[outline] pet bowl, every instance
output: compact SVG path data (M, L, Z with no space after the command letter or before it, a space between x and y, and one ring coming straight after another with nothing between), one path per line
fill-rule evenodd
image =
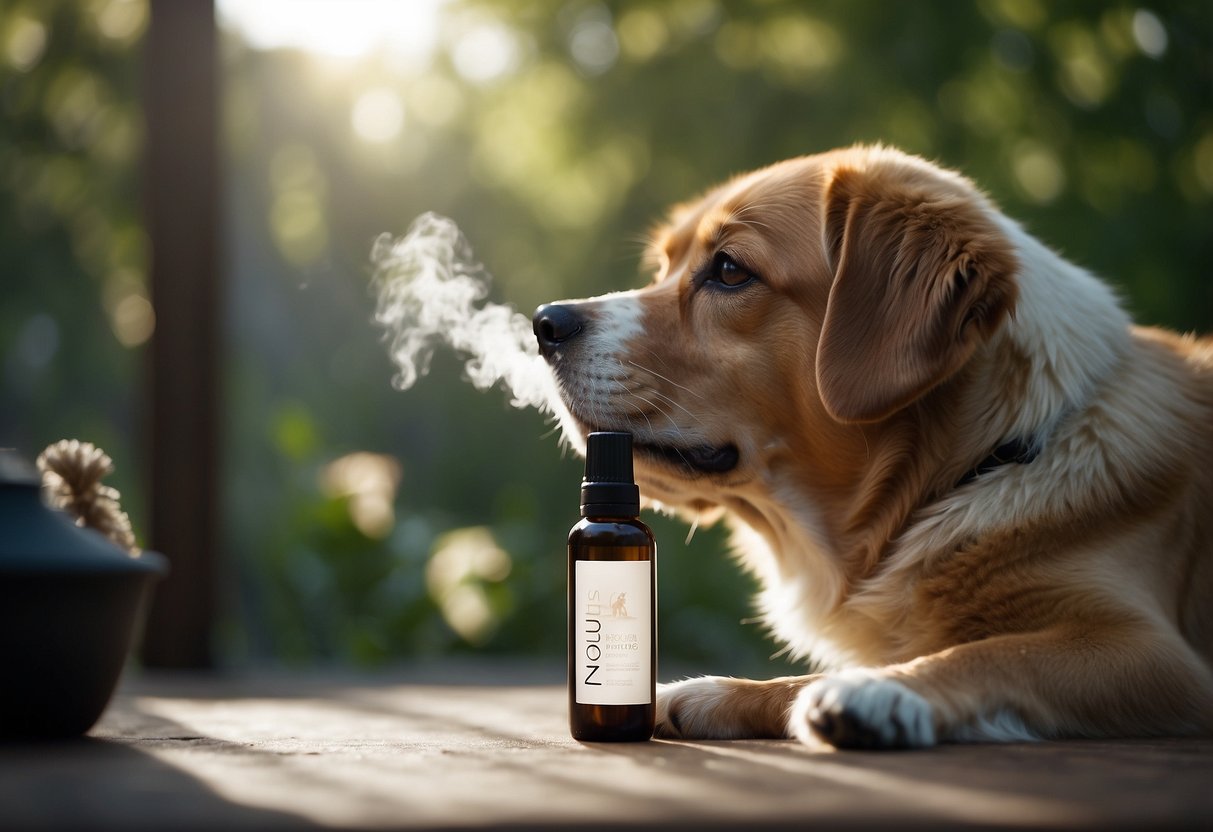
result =
M151 551L132 556L95 531L77 526L64 512L51 509L43 502L39 472L11 451L0 451L0 738L70 737L87 732L102 714L113 693L137 632L141 627L144 607L155 581L168 573L167 559Z

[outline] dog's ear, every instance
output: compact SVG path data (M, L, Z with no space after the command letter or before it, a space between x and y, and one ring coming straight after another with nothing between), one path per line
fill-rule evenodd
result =
M824 244L834 275L817 350L816 367L818 391L829 414L841 422L880 421L913 401L955 373L1013 309L1017 291L1015 279L1017 264L1010 242L987 215L988 208L958 188L886 172L838 170L826 193L823 218Z

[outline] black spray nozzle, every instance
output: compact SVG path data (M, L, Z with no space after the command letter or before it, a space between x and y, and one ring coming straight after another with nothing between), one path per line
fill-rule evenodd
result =
M589 434L587 445L585 473L581 489L581 512L583 516L619 516L636 517L639 512L639 491L634 481L632 451L632 435L626 432L594 432Z

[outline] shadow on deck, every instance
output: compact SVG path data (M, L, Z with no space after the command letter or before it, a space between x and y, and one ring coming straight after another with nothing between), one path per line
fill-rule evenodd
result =
M0 829L289 829L325 826L349 829L568 828L967 828L1213 828L1213 740L1149 740L955 746L915 752L815 752L786 741L656 742L626 745L580 744L568 738L559 669L480 664L460 668L377 677L260 675L248 677L145 675L129 678L89 738L42 744L0 744Z

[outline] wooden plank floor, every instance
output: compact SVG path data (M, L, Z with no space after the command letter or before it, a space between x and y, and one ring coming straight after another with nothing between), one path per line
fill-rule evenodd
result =
M564 690L549 672L538 674L544 684L520 684L517 674L487 665L474 685L441 683L421 677L375 678L268 676L246 678L147 676L127 681L90 737L46 744L0 744L0 829L228 830L330 827L346 829L534 828L910 828L1213 829L1213 740L1118 741L945 747L923 752L814 752L790 742L655 742L625 745L582 745L566 735Z

